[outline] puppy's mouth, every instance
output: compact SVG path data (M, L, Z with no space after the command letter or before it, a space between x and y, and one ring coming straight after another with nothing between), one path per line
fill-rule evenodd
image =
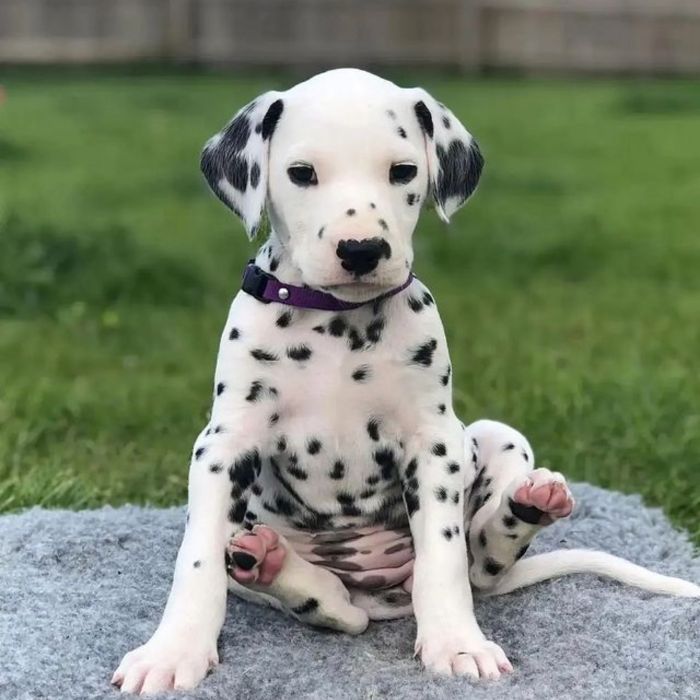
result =
M361 301L368 301L381 295L401 285L405 280L377 280L357 278L352 280L319 286L319 289L341 300L354 302Z

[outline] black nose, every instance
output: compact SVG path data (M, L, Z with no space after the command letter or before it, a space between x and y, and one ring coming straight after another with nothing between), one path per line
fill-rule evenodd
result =
M378 237L358 241L353 239L342 240L338 243L336 254L342 261L341 265L346 270L361 275L368 273L376 268L381 257L390 258L391 254L391 247L385 239Z

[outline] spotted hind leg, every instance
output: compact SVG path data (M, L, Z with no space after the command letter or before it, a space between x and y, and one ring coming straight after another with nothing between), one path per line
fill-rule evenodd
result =
M230 590L240 597L255 603L273 607L307 624L334 629L352 634L358 634L364 631L368 624L368 615L364 610L351 602L349 592L340 580L332 573L303 559L289 544L286 539L265 525L256 525L251 532L246 531L236 534L227 546L226 558Z
M390 620L408 616L413 614L413 609L410 590L410 578L407 583L387 589L379 590L367 590L356 588L350 588L351 599L352 603L366 611L370 620Z
M533 538L543 527L571 513L574 502L565 480L561 474L540 468L534 469L534 455L528 441L517 431L504 424L491 421L479 421L466 428L474 454L477 471L475 479L467 494L465 512L465 530L468 534L468 547L470 559L470 580L475 587L486 590L495 586L515 562L525 554Z

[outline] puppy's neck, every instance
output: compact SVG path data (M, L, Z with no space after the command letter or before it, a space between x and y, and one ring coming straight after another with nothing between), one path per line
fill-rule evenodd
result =
M302 282L302 276L300 270L295 267L287 250L275 232L271 231L267 240L258 251L254 262L263 270L272 274L279 279L286 283L301 286Z

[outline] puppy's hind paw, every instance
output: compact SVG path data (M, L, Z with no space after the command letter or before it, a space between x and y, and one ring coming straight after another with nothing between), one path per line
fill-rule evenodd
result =
M273 582L281 570L286 556L286 551L275 531L264 525L255 525L252 531L246 531L236 534L226 547L226 561L228 574L237 582L244 585L249 584L268 585Z

